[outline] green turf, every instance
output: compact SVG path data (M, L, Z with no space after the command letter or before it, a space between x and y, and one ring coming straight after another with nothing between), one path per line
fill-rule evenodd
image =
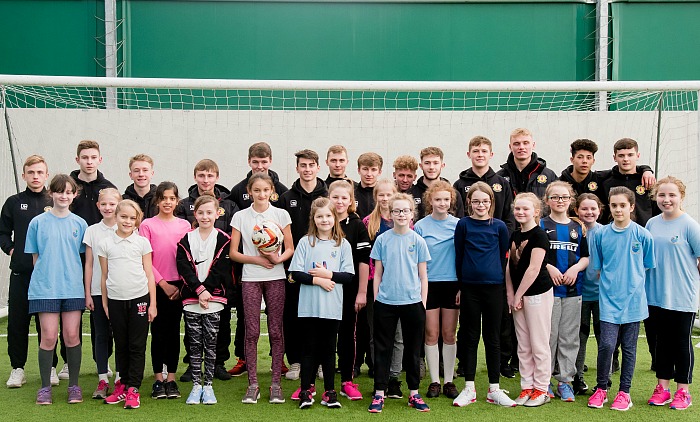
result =
M557 400L540 408L502 408L486 403L487 376L482 354L480 357L476 382L478 401L465 408L452 407L451 400L443 397L427 400L432 410L427 414L422 414L406 406L406 399L396 400L387 399L382 415L371 415L367 411L373 381L363 373L356 381L366 399L354 403L340 397L343 407L339 409L327 409L317 403L310 409L301 410L290 400L280 406L267 403L267 390L270 380L267 337L261 337L259 355L259 378L262 389L261 399L257 405L245 405L240 402L248 382L245 376L226 381L215 380L214 387L219 403L213 406L187 406L184 401L192 385L179 384L184 398L176 400L153 400L149 398L152 375L144 377L141 409L126 411L120 405L110 406L89 398L97 382L94 365L90 357L89 336L85 336L84 355L80 380L86 398L83 404L67 405L66 381L61 380L61 386L54 388L54 404L50 406L34 405L35 395L40 383L36 361L36 337L31 337L28 363L26 367L28 382L22 389L0 388L0 421L93 420L111 420L118 417L122 420L201 420L205 421L232 420L301 420L308 421L340 417L344 421L395 418L405 421L420 420L455 420L462 418L505 421L540 420L556 421L577 419L584 420L686 420L697 420L700 414L699 406L695 406L683 412L648 406L646 402L656 382L654 375L649 369L650 362L644 338L640 339L638 351L637 368L633 382L632 398L635 405L629 412L614 412L607 409L595 410L586 407L587 397L578 396L576 403L564 403ZM6 335L0 338L1 355L5 358L0 360L0 379L4 384L10 371L9 362L6 356ZM586 378L593 385L595 376L595 339L590 339L588 346L589 354L587 363L590 368ZM512 380L501 378L501 386L511 392L511 398L519 393L519 378ZM283 380L283 389L287 398L298 386L298 381ZM6 318L0 321L0 334L7 334ZM421 392L427 389L429 381L426 377L421 384ZM146 372L150 371L150 359L147 352ZM456 384L461 389L465 382L459 379ZM87 314L83 331L88 331ZM617 373L612 391L616 392ZM697 378L700 373L696 367L694 374ZM339 389L339 376L335 385Z

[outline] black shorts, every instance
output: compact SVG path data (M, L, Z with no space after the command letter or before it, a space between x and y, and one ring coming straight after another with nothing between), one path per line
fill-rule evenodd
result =
M439 282L428 282L428 293L426 310L439 309L439 308L446 309L459 309L459 307L456 303L456 296L460 289L460 283L457 281L443 281Z

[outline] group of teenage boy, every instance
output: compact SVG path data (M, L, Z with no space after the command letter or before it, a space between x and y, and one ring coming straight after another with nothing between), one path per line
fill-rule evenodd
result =
M636 194L635 220L641 225L659 212L647 191L655 181L650 167L636 164L640 155L636 141L624 137L615 144L613 158L617 164L611 170L597 171L592 169L598 147L592 140L578 139L571 144L571 164L558 176L534 151L536 144L531 131L517 128L510 135L508 160L496 171L489 164L494 155L492 142L482 135L470 139L467 154L472 166L461 172L453 185L457 193L455 217L464 217L466 193L475 182L485 182L493 191L495 198L495 217L505 222L510 232L516 229L511 209L515 194L529 191L541 198L549 184L558 179L571 183L577 194L593 193L605 204L611 187L622 186L630 188ZM346 180L354 184L357 215L362 219L375 209L373 191L383 172L384 158L373 152L362 153L357 160L357 182L348 174L349 156L345 146L333 145L327 151L325 163L330 171L325 181L318 177L321 168L319 154L309 149L296 152L296 170L299 176L289 189L281 182L277 173L272 170L272 150L266 142L250 145L248 152L249 173L230 190L219 184L219 168L213 160L205 159L197 163L193 172L195 183L188 190L187 197L181 200L176 215L193 223L195 199L211 191L220 203L215 227L230 234L233 214L252 205L246 188L249 178L256 173L265 173L273 180L275 193L269 198L272 205L285 209L292 219L291 230L295 245L307 233L312 202L318 197L327 196L327 188L333 181ZM27 228L31 219L51 208L45 185L50 173L46 161L34 161L23 166L22 178L27 185L25 190L6 199L0 217L0 248L11 257L8 326L8 352L13 370L23 370L26 363L30 322L27 293L33 266L31 254L23 253ZM411 194L416 205L415 222L424 217L423 193L439 179L445 166L443 151L435 146L422 149L419 158L407 155L398 156L393 163L393 176L398 191ZM70 174L80 188L71 210L92 226L102 220L97 205L100 190L114 186L98 169L102 161L99 143L92 141L80 141L75 159L80 168ZM134 182L125 189L123 198L135 201L143 211L145 219L158 213L154 198L156 185L151 182L154 175L154 160L145 154L138 154L129 161L129 177ZM230 318L222 318L217 340L215 377L223 381L245 373L244 324L237 324L234 340L235 365L228 371L225 366L230 357L231 331ZM299 379L301 350L297 309L299 286L289 283L286 288L286 303L284 315L284 344L289 368L282 368L288 379ZM511 318L505 305L501 328L501 375L512 379L518 369L515 335ZM364 362L373 371L367 316L364 309L358 313L355 376ZM53 356L52 385L69 377L67 364L57 374L58 356ZM243 316L241 296L233 293L234 303L225 308L224 314L230 314L233 306ZM654 350L654 333L647 332L650 353ZM591 327L582 321L580 334L588 336ZM11 376L7 387L20 387L15 380ZM180 380L190 381L189 367ZM576 388L582 388L582 378L574 381ZM602 219L609 222L610 214L603 214ZM62 343L61 354L67 350ZM39 319L35 318L39 334Z

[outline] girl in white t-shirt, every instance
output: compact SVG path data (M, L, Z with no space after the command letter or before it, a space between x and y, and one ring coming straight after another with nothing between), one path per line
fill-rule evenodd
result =
M180 291L182 299L186 332L189 338L189 352L193 386L192 390L186 402L191 405L217 403L212 386L216 356L216 349L221 313L227 303L225 286L233 285L231 262L228 256L230 237L222 231L215 229L214 225L218 216L219 201L211 195L203 194L194 201L194 212L197 228L187 234L178 242L177 255L177 269L184 283ZM202 371L202 361L204 361L204 371Z
M82 242L86 245L85 258L84 282L85 288L86 306L91 312L91 319L94 328L91 333L91 340L94 346L94 358L97 366L98 380L98 385L92 396L94 400L107 398L110 388L108 376L108 360L112 350L112 331L102 305L101 290L101 271L98 254L92 249L97 247L101 239L116 230L116 217L115 212L117 204L122 200L121 194L114 188L106 188L101 190L98 197L97 206L103 218L100 222L87 228ZM115 380L115 389L120 383L119 378L118 365Z
M121 374L121 383L104 402L108 404L116 404L125 401L124 408L131 409L140 407L140 398L139 389L143 379L146 347L149 325L157 315L155 288L155 282L152 270L152 250L149 241L137 233L143 214L138 205L130 200L122 200L116 208L117 231L109 234L99 243L97 251L101 267L101 280L102 304L110 322L114 336L116 357Z
M255 404L261 395L257 377L257 344L260 333L260 310L263 294L267 310L268 330L272 353L272 384L270 388L270 403L285 403L280 383L284 348L283 333L283 317L286 279L283 262L291 258L294 251L290 225L291 219L287 211L270 205L270 195L275 195L274 184L269 175L262 173L256 173L250 177L247 186L247 191L253 202L250 207L235 214L231 222L232 230L229 256L232 260L243 264L242 279L242 295L245 317L245 351L249 385L241 402ZM253 227L265 221L273 221L281 227L284 235L284 245L275 252L260 252L252 242ZM238 252L241 245L243 253Z
M351 247L340 227L329 198L321 197L314 200L311 207L308 235L300 240L289 268L292 281L301 283L298 307L299 322L303 327L303 345L301 367L301 385L299 395L299 408L311 406L313 401L311 388L314 384L316 369L320 364L325 375L334 373L337 336L343 314L343 287L336 284L348 284L352 282L354 271ZM330 407L341 407L334 385L335 376L325 376L324 381L324 391L321 404Z

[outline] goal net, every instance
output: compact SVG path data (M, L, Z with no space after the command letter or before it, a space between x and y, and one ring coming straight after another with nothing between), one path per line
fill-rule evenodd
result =
M508 158L508 135L516 127L526 127L533 133L537 152L558 175L569 163L569 145L575 139L588 138L600 145L594 169L607 169L614 165L612 145L623 136L635 139L640 144L641 162L653 167L657 176L676 175L688 185L687 211L696 218L700 215L698 196L699 129L698 94L700 82L471 82L256 81L226 80L43 77L0 75L1 99L5 118L0 119L0 141L4 146L0 155L0 192L6 197L16 192L15 175L21 175L23 159L32 154L42 154L48 161L51 174L75 170L75 147L82 138L99 141L104 159L100 170L122 190L131 182L128 178L128 158L138 153L150 154L155 160L155 181L172 180L184 191L193 183L192 167L201 158L213 158L221 168L220 184L230 189L247 174L247 147L254 142L266 141L273 147L273 168L287 186L297 178L293 152L308 147L321 155L321 178L328 174L323 162L328 146L342 143L349 151L348 176L357 180L355 161L362 152L375 151L384 158L383 176L391 177L391 164L398 155L409 154L417 157L424 146L439 146L445 153L444 176L453 181L470 165L465 154L470 137L484 135L494 143L493 169L497 169ZM2 281L6 286L7 262L0 262Z

